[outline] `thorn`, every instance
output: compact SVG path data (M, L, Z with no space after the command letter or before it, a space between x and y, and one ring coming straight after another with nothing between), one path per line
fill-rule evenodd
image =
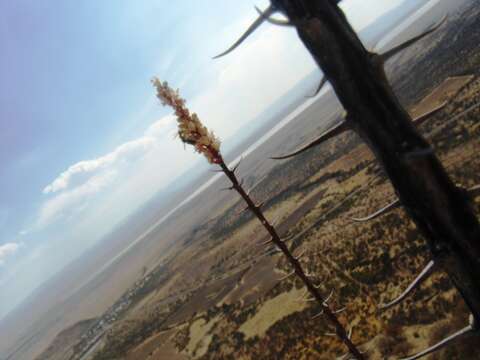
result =
M333 311L333 314L339 314L345 311L346 309L346 307L344 307L338 310Z
M234 188L233 184L232 186L220 189L220 191L229 191L234 189Z
M405 49L411 46L425 37L435 31L444 23L447 18L446 14L438 23L434 25L424 32L398 45L384 53L380 55L382 62L384 63Z
M305 254L306 250L303 250L299 255L294 257L296 261L297 259L297 261L300 260Z
M395 209L401 206L401 204L399 200L398 199L383 208L368 216L363 218L352 218L353 221L358 222L366 222L374 219L389 212L390 211Z
M293 271L288 274L280 278L279 281L281 281L285 280L295 274L295 271Z
M403 153L403 158L407 160L414 160L428 155L433 153L434 151L432 147L428 146L428 147L420 149L410 151L404 154Z
M330 139L343 133L344 132L349 130L348 121L345 120L334 126L328 130L312 142L289 154L284 155L275 157L271 157L271 159L276 160L280 160L289 158L300 154L316 146L321 144Z
M325 333L325 336L335 337L338 335L335 333Z
M232 173L235 173L241 163L243 159L243 158L242 156L236 165L234 165L234 166L231 170Z
M322 78L316 90L313 95L310 95L306 97L308 98L312 98L318 95L327 82L327 78L323 75L322 74Z
M258 208L259 209L263 207L265 203L264 201L262 202L261 202L255 205L257 209Z
M323 315L324 313L323 309L322 311L321 311L312 317L312 320L317 318Z
M470 318L470 324L464 328L451 335L432 346L414 355L401 359L402 360L415 360L437 351L441 349L456 339L459 338L468 333L475 331L475 326L473 320L473 315Z
M416 117L417 118L412 119L414 124L417 126L421 125L422 124L432 116L439 112L441 110L447 105L447 101L444 102L433 109Z
M309 296L309 289L305 287L304 287L299 298L299 299L306 300L305 298L308 294Z
M237 213L237 217L238 216L242 214L249 209L249 206L248 205L245 207Z
M273 249L271 250L266 252L262 255L269 256L275 254L277 251L277 249Z
M265 246L273 243L273 239L271 239L267 241L259 244L259 246Z
M327 298L323 301L323 305L325 306L328 306L328 302L329 302L334 293L334 289L333 288Z
M249 187L248 191L247 192L248 194L252 192L264 179L265 178L263 178L259 180Z
M432 259L415 279L399 297L392 301L386 304L380 305L380 310L385 310L400 303L402 301L416 288L425 280L427 279L429 274L434 267L435 263Z
M270 5L263 13L263 14L256 19L250 26L242 36L231 46L225 51L213 57L213 59L217 59L226 55L233 51L235 49L257 29L264 22L266 18L268 18L276 11L274 7Z
M281 216L277 216L277 217L273 219L270 223L272 226L276 226L278 221L280 217Z
M282 238L281 237L281 241L285 243L294 239L295 235L293 234L290 235Z
M264 20L274 25L290 27L294 27L294 25L288 20L281 20L273 18L269 16L267 17L264 12L262 12L256 5L255 8L256 10L263 19L264 17Z
M476 185L472 187L467 190L469 194L470 195L474 197L478 195L480 195L480 184L478 185Z

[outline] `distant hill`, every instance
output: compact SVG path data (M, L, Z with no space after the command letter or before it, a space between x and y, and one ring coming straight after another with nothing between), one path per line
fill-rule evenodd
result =
M70 327L60 332L56 337L49 347L40 355L35 360L62 360L70 358L70 356L74 354L74 347L79 341L82 334L89 329L89 327L95 323L97 319L90 319L81 321Z

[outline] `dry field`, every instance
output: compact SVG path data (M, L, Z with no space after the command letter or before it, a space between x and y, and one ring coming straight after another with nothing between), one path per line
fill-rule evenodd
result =
M281 233L293 236L291 243L296 252L306 250L304 265L316 278L326 296L333 290L331 305L336 308L346 307L340 318L353 329L353 340L369 349L372 359L395 357L417 351L462 327L467 320L467 312L458 294L443 274L436 273L406 301L391 310L379 312L378 305L397 297L429 260L425 243L401 208L365 224L353 222L351 218L365 216L386 205L396 197L367 147L359 142L353 134L344 134L301 158L283 163L284 179L265 178L256 196L267 196L266 213L269 218L278 218ZM176 259L167 282L160 288L150 294L111 329L95 359L127 358L132 359L329 359L342 354L342 345L327 333L332 331L322 318L311 319L318 310L317 305L300 300L303 290L295 279L279 280L290 269L281 257L260 244L266 239L259 224L245 213L239 216L246 218L236 223L242 206L237 199L224 204L217 214L212 214L206 235L195 242L186 244ZM480 183L479 134L479 109L460 115L480 98L480 78L462 77L447 80L422 101L413 111L423 112L448 99L448 105L423 125L421 131L434 143L441 158L456 181L466 187ZM470 344L460 342L433 357L447 359L468 350ZM150 318L160 323L159 329L143 333L139 330ZM331 161L317 160L339 148L348 149L340 156L326 156ZM297 167L309 167L308 161L314 164L307 178ZM161 301L169 294L171 302ZM466 351L460 358L467 359Z

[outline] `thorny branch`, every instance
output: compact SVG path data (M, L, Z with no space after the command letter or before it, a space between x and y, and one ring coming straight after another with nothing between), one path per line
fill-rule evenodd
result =
M293 268L293 272L284 277L287 278L295 274L303 283L308 291L319 304L322 308L323 314L335 328L335 333L346 346L354 357L359 360L365 359L363 355L353 343L347 333L343 325L341 324L334 311L331 310L326 301L304 271L299 259L301 255L297 257L293 255L284 241L282 241L276 230L265 217L261 209L253 201L240 184L234 172L230 170L223 161L218 164L231 182L234 190L238 193L247 204L250 211L254 214L271 237L271 240L283 254Z

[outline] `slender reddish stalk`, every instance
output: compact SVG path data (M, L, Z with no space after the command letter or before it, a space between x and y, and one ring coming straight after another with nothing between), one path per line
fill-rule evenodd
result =
M303 283L309 292L321 306L323 313L330 323L335 327L335 331L340 340L344 343L350 352L356 359L361 360L366 359L363 355L350 339L345 328L334 313L330 308L313 283L306 274L299 260L293 256L287 245L280 238L275 228L265 217L260 207L256 205L249 195L244 189L236 177L235 172L229 169L222 159L218 164L222 170L232 183L232 189L236 190L238 193L247 204L250 211L254 214L271 237L271 241L280 249L294 270L296 275Z

